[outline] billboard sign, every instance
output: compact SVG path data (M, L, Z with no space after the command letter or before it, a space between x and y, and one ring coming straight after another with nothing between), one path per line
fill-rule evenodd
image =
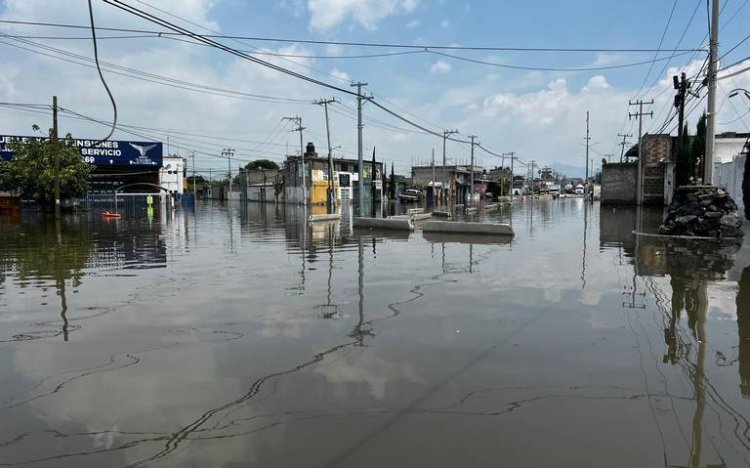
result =
M136 166L141 167L146 166L155 167L161 167L163 160L163 144L158 142L114 141L116 140L108 140L95 147L96 140L73 139L74 145L85 161L100 167L105 166L131 167ZM15 140L19 140L23 143L32 140L49 140L45 137L37 137L0 135L0 160L10 160L15 156L10 147L10 143Z

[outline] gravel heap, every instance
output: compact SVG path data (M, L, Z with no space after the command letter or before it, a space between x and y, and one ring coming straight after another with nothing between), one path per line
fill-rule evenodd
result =
M730 238L740 237L743 235L742 222L737 212L737 205L723 188L705 185L703 186L686 186L678 188L672 202L668 208L666 218L659 230L660 234L673 235Z

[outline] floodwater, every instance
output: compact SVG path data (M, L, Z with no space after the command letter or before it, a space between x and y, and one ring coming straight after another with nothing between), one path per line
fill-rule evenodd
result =
M120 221L105 221L94 215L66 218L59 229L36 218L0 219L0 466L47 467L460 467L464 466L579 467L750 466L750 248L721 243L671 241L632 234L633 229L652 227L659 214L644 213L639 223L634 210L586 205L582 199L521 201L478 219L512 222L517 234L511 243L498 243L485 238L352 231L347 214L341 223L305 225L301 209L279 206L202 204L174 212L129 210Z

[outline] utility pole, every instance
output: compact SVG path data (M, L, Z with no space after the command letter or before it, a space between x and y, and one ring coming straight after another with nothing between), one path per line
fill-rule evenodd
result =
M708 81L707 119L706 122L706 142L704 162L704 184L712 184L713 170L713 163L715 142L716 106L717 73L718 59L719 19L720 8L719 7L719 0L712 0L711 26L710 31Z
M471 147L470 178L470 205L473 204L474 198L474 146L481 143L477 142L475 144L476 135L470 135L468 136L471 141Z
M231 200L232 184L232 178L231 159L236 149L230 148L224 148L222 151L222 156L226 157L228 161L228 187L227 201Z
M460 133L457 129L449 130L451 129L443 131L443 173L444 185L448 186L449 183L448 178L446 151L446 144L447 138L451 135ZM447 206L448 200L448 190L444 190L444 202Z
M590 114L587 110L586 117L586 138L585 136L586 144L586 167L584 189L584 193L588 192L589 167L589 149L591 137L590 136Z
M360 82L356 82L349 85L352 87L357 87L357 100L358 122L357 126L358 132L358 203L355 213L362 217L362 211L364 204L364 182L363 173L364 169L363 156L363 132L362 111L364 101L372 99L372 96L366 97L362 95L362 87L367 85L367 83Z
M435 159L435 155L434 148L432 148L432 191L433 205L437 205L436 200L436 178Z
M57 96L53 96L52 108L53 114L53 125L51 138L54 155L54 194L55 200L54 215L55 221L60 220L61 216L60 183L60 157L58 133L58 115Z
M618 133L618 137L622 137L623 139L621 143L620 142L621 150L620 163L624 162L623 161L624 154L624 150L626 143L626 139L633 136L632 134L622 134Z
M197 198L196 185L196 174L195 157L195 153L193 150L191 153L191 157L192 161L191 162L192 166L193 178L193 193L194 197L193 200L194 204Z
M375 205L376 199L376 158L375 147L373 147L372 161L371 170L371 217L376 218L376 209Z
M502 158L503 156L502 162L503 180L505 180L505 165L504 167L505 156L509 156L511 161L511 170L510 191L510 195L512 198L513 170L513 162L515 158L515 152L505 152L507 153L502 153ZM501 187L501 196L503 192L503 190L504 190L502 186Z
M643 105L653 105L654 101L653 100L646 102L639 100L635 102L629 101L629 106L633 106L637 105L639 109L637 113L629 113L629 118L638 118L639 122L638 149L638 155L637 178L636 182L637 190L637 205L642 205L642 176L644 155L643 150L643 143L642 139L643 135L642 130L642 123L643 117L647 115L653 117L653 111L646 113L643 112Z
M674 105L678 110L678 127L677 150L677 184L683 184L687 183L688 175L688 171L686 171L687 159L683 153L684 125L684 118L685 98L688 90L692 85L686 78L686 74L683 72L680 77L673 75L673 81L674 89L678 91L674 99Z
M315 104L324 106L326 122L326 126L328 150L328 183L327 210L328 214L332 214L335 209L334 186L333 181L334 173L334 169L332 155L328 109L329 104L337 102L335 98L329 99L320 99L314 102ZM362 177L361 173L359 177Z
M531 200L533 200L534 190L534 176L535 160L531 160L530 163L529 167L530 179L530 190Z
M305 164L303 136L303 130L307 128L302 126L302 119L299 115L294 117L285 117L281 120L288 120L293 122L298 126L290 131L298 131L300 139L300 151L302 170L302 189L303 206L307 206L307 196L306 171Z

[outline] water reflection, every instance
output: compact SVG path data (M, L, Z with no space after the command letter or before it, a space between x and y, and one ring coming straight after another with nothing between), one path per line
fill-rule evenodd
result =
M707 354L711 345L708 330L709 286L726 278L727 272L732 268L741 244L731 240L720 240L710 241L647 235L634 235L634 272L646 279L643 295L645 301L646 290L650 291L666 316L664 332L665 351L663 363L679 367L692 384L692 392L695 405L691 426L692 430L688 466L697 468L704 466L704 446L707 440L712 444L712 436L705 433L707 408L717 414L724 413L736 425L733 433L737 441L746 448L750 447L750 424L740 411L726 401L709 377L707 371ZM741 279L737 296L737 319L741 352L748 337L748 331L743 329L748 285L743 285ZM668 277L672 297L668 300L651 278ZM747 368L740 351L739 366L742 393L746 396L747 375L742 375ZM683 312L687 315L687 326L690 336L686 336L680 327ZM717 365L721 366L723 353L716 351ZM750 273L747 269L743 271L744 281L750 281ZM632 294L635 299L637 284L634 277ZM727 466L723 463L709 466Z
M282 206L198 204L195 212L121 226L89 224L93 245L76 293L68 298L69 325L86 324L67 344L56 338L0 345L0 464L43 467L321 466L489 466L501 459L509 466L668 466L747 465L746 408L738 405L737 383L747 389L747 347L735 348L738 325L740 338L747 337L747 274L742 275L737 296L718 272L696 274L685 256L691 248L630 239L629 253L604 233L597 247L598 209L572 199L543 205L538 201L478 215L477 219L505 222L513 216L518 234L509 245L477 237L351 230L346 223L308 223L304 211ZM27 279L23 289L12 265L0 297L0 320L12 328L32 321L42 294L38 279ZM166 268L125 268L142 260L94 263L99 249L150 250L156 259L164 248ZM113 313L76 322L81 310L105 303ZM663 352L663 336L675 316L673 351ZM623 284L633 286L626 299L640 308L619 309ZM716 259L707 270L719 270L730 264ZM586 288L582 292L579 274L585 264ZM531 236L527 214L535 219ZM740 379L733 368L739 358ZM53 288L54 275L44 280Z
M750 266L743 269L739 284L739 287L736 300L737 308L738 343L738 359L739 363L738 367L740 379L740 387L742 395L746 398L750 398Z

